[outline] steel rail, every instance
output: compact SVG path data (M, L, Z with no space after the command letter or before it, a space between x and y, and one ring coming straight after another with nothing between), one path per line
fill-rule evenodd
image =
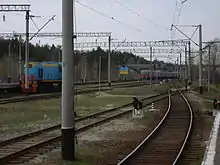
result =
M51 131L52 130L61 128L61 124L57 124L57 125L43 129L36 131L32 132L22 135L19 136L11 139L6 140L2 142L0 142L0 148L4 146L17 141L18 140L23 140L30 137L38 135L42 133ZM105 110L94 113L91 114L77 119L74 121L78 122L84 120L86 120L93 117L98 117L96 116L102 115L108 112L115 111L119 109L121 109L132 105L132 103L128 103L118 107L109 109L107 110ZM167 92L165 92L155 95L147 97L148 98L141 99L141 101L144 101L157 97L167 94Z
M125 158L120 161L117 165L122 165L127 161L146 143L158 129L162 124L166 118L170 111L171 107L171 96L169 92L169 101L168 108L165 114L161 120L153 130L135 149L128 154Z
M172 164L172 165L176 165L178 163L183 152L185 147L186 147L186 145L192 131L193 121L194 117L193 112L191 105L190 105L188 100L187 99L179 89L178 90L179 92L186 103L190 112L190 121L188 130L183 143L179 152L177 156L176 157L176 158Z
M59 92L57 93L45 94L41 94L33 95L22 97L12 97L5 99L0 99L0 104L6 104L19 102L35 100L44 99L49 99L59 97L61 96L61 93ZM103 89L102 87L101 91L107 91L116 88L128 87L132 87L139 86L148 85L148 83L142 82L136 83L138 82L129 84L128 83L124 84L115 84L110 87L106 86L106 89ZM82 90L80 89L76 90L76 94L82 94L94 92L98 91L98 89L91 89L94 88L98 88L98 86L94 87L88 87L88 89L86 90Z
M0 159L0 164L10 163L10 161L14 160L32 151L40 152L38 149L42 148L46 146L47 146L48 149L48 145L53 145L53 143L58 142L60 141L61 137L61 135L58 135L54 137L43 141L39 143L36 143L32 145L27 147L28 148L20 149L19 151L9 154L8 155L1 158ZM131 112L134 109L129 109L131 110L124 111L106 118L100 120L86 125L81 127L77 129L76 130L77 134L78 134L87 130L93 127L97 126L101 124L109 121L116 118ZM168 97L167 95L162 97L161 97L145 104L144 107L153 103L153 102L157 102L164 99ZM25 159L29 159L27 158L25 157ZM53 148L55 147L50 147Z
M170 114L172 102L171 97L171 95L169 95L169 105L167 110L160 122L157 125L143 141L134 149L123 159L116 165L124 165L130 160L131 160L134 155L146 144L159 129L165 121L166 120L168 115ZM183 152L190 135L192 129L193 121L193 114L192 109L187 99L186 98L179 89L177 89L178 93L180 93L182 97L186 103L188 107L188 109L190 113L190 121L188 126L186 136L185 134L184 140L178 153L174 160L172 165L176 165L177 163L180 159L181 155Z

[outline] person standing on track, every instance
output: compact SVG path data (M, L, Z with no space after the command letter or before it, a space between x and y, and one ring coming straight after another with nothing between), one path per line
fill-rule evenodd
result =
M220 103L218 103L217 99L214 99L213 102L213 116L215 117L218 111L219 109L220 111Z
M139 101L137 97L133 97L133 105L134 111L133 109L133 114L137 114L137 112L139 108Z
M143 115L143 102L141 101L138 102L139 107L138 111L139 115Z
M143 115L143 111L142 108L143 110L143 105L142 101L139 101L137 97L133 97L133 105L134 109L132 113L133 113L133 116L138 115Z

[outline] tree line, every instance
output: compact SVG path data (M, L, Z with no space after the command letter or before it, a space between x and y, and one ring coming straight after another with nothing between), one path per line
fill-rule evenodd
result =
M46 45L42 45L29 43L29 53L30 61L40 61L38 62L45 61L57 61L61 60L62 55L62 51L60 49L61 46L57 46L53 45L51 46L47 44ZM112 51L111 54L112 59L115 63L119 64L136 63L142 63L140 64L148 63L148 61L144 59L145 58L139 56L135 56L134 54L127 52ZM82 56L86 56L88 61L91 61L98 60L100 55L102 56L102 59L104 63L105 63L107 59L107 55L108 51L104 51L103 49L99 48L88 51L77 51L79 50L74 51L74 63L78 63L80 57ZM11 54L15 54L18 55L19 49L19 42L18 38L14 38L9 40L1 38L0 39L0 59L4 56L9 54L9 41L10 43L10 50ZM21 40L21 54L23 60L25 57L25 42Z
M54 45L51 46L47 44L46 45L42 45L29 43L29 53L30 61L60 61L62 57L62 51L60 50L61 46L60 45L56 46ZM112 61L117 65L122 65L138 63L141 64L150 64L150 62L142 57L134 55L134 54L129 52L111 51L111 61ZM107 52L99 47L96 49L94 49L90 51L77 51L79 50L74 51L74 63L75 65L79 62L80 58L87 56L86 57L88 62L98 61L99 59L100 54L102 58L102 65L105 66L107 65L108 54L108 50ZM15 38L8 40L9 39L0 38L0 58L1 58L9 54L9 41L10 43L10 52L17 57L18 57L19 47L19 40L16 36ZM25 43L23 39L20 44L21 44L21 52L22 60L26 59L25 58ZM162 61L155 60L154 59L153 64L157 64L157 66L163 65L166 64ZM168 64L166 65L170 65L172 64Z
M219 65L220 63L220 39L217 38L212 41L217 43L210 44L210 55L209 52L209 46L206 50L208 51L204 54L203 59L203 63L207 65L209 65L209 55L210 57L211 73L210 77L211 81L211 82L215 84L220 82L220 79L219 74L220 76L218 69L216 65ZM211 40L210 42L212 42ZM207 45L209 45L208 43ZM207 69L208 71L208 68Z

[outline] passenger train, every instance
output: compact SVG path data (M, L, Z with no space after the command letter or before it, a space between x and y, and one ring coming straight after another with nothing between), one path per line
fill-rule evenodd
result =
M177 79L178 75L178 73L177 72L173 72L163 71L157 70L155 71L156 70L152 71L152 80L157 80L172 79ZM140 79L141 80L150 80L150 70L141 70Z

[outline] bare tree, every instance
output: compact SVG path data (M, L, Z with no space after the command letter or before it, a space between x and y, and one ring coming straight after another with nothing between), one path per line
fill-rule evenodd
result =
M218 75L220 74L217 70L217 66L216 65L220 64L220 52L219 54L220 49L220 45L219 43L215 43L211 45L210 50L210 57L211 73L211 82L214 84L218 83L220 80ZM209 56L208 51L206 51L203 56L203 61L204 65L208 66L209 64ZM220 39L215 39L212 41L220 41ZM208 71L208 67L206 67L207 72ZM208 47L207 49L209 49Z

